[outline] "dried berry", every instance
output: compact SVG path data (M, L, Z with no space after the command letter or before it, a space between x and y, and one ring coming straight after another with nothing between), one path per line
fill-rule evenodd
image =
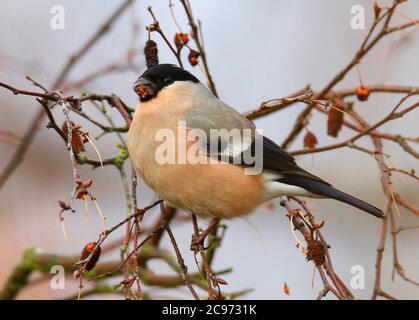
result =
M363 86L360 86L356 88L356 95L359 101L366 101L368 99L369 95L370 92L369 92L368 88L367 88Z
M321 241L315 240L310 240L312 241L307 241L308 246L307 247L307 251L306 256L307 260L312 260L316 265L320 265L324 264L325 260L326 251L325 247Z
M316 137L312 132L308 131L304 137L304 147L308 149L313 149L318 143L318 141Z
M197 51L191 49L188 56L188 60L191 65L192 66L196 66L199 62L200 53Z
M85 270L89 271L93 269L99 259L101 253L101 249L100 245L95 251L96 244L98 243L94 242L89 242L91 243L86 244L80 256L80 261L82 261L89 258L89 257L93 252L93 254L85 266Z
M181 50L189 41L189 36L187 33L183 33L179 32L175 34L174 38L174 42L178 50Z

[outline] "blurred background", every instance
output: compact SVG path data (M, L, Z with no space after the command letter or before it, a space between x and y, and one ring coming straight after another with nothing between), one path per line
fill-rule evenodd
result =
M215 0L202 1L190 0L195 17L201 21L209 66L221 99L243 112L256 108L265 100L287 96L310 84L314 90L322 88L355 54L373 19L373 1L288 0L230 1ZM64 240L58 221L58 199L68 199L72 188L72 172L66 148L56 133L45 128L46 119L38 129L35 140L20 166L0 192L0 288L28 246L37 246L47 252L63 254L78 254L85 243L96 240L102 227L92 205L88 224L83 223L83 206L77 206L77 213L66 215L65 223L70 240ZM49 87L70 56L79 49L97 28L119 5L120 1L80 0L55 1L3 0L0 4L2 15L0 22L0 81L22 88L37 90L24 77L29 76ZM296 249L284 209L275 201L272 207L263 207L249 217L226 222L229 226L223 244L216 257L215 268L234 267L234 272L223 276L233 290L254 288L245 298L264 299L314 299L323 285L317 275L312 287L313 265ZM137 98L131 88L132 84L145 67L142 48L147 37L145 26L152 22L146 6L151 5L165 33L171 38L178 30L171 16L167 1L138 0L115 24L108 34L83 57L69 76L69 82L77 80L111 63L124 62L134 37L140 50L134 60L138 71L128 70L101 77L80 89L100 93L116 93L131 107L136 107ZM374 278L374 266L381 222L354 208L330 200L307 200L318 221L325 219L323 234L330 246L335 270L349 286L352 275L351 268L360 264L365 270L366 289L352 290L356 297L370 299ZM300 165L349 193L382 207L384 200L376 161L368 155L349 148L344 148L329 152L297 157ZM419 85L419 28L413 28L386 38L364 58L359 68L364 84ZM126 215L125 201L118 172L112 168L92 170L85 165L79 169L83 178L95 180L92 190L107 217L107 226L112 226ZM0 130L13 132L18 140L28 127L32 118L41 107L32 97L12 95L9 91L0 89ZM278 143L283 141L304 105L300 104L256 121L256 125L269 137ZM382 287L398 298L419 299L418 288L397 278L391 282L391 243L389 238L384 258ZM369 122L376 122L387 114L401 97L393 94L373 94L366 103L356 103L355 107ZM418 234L413 230L399 236L399 257L408 275L417 279L419 267ZM47 283L30 286L18 298L41 299L64 297L77 291L78 282L68 279L65 290L52 290ZM337 140L326 135L326 116L315 114L308 128L318 137L320 147L352 136L353 132L343 128ZM381 130L417 137L417 111L408 117L387 124ZM192 225L187 222L173 227L188 266L194 269L193 254L189 250ZM391 153L394 164L402 168L417 168L417 162L394 143L385 142L385 152ZM418 205L418 189L413 180L404 181L393 174L394 190ZM366 8L366 30L352 30L350 23L352 6L359 3ZM106 136L95 142L104 158L115 155L117 139ZM50 25L53 5L61 5L65 10L65 29L53 30ZM151 36L159 45L160 62L176 63L175 59L156 33ZM140 182L138 195L141 207L157 199L152 192ZM0 142L1 171L17 145ZM184 32L190 31L181 4L174 0L174 13ZM410 1L399 9L406 15L413 18L419 17L419 1ZM360 85L355 69L338 85L337 89L352 88ZM401 208L400 224L415 224L413 215ZM188 297L187 293L169 292L161 290L162 294L174 298ZM154 209L145 216L145 225L160 213ZM187 67L205 83L205 77L199 68ZM295 141L290 150L303 148L301 137ZM372 149L370 139L362 138L359 144ZM406 23L406 19L396 14L394 23ZM70 87L66 93L78 95L81 91ZM290 296L283 292L284 281L290 287ZM123 121L115 112L114 117L117 124L123 125ZM139 27L138 35L132 32L135 22ZM87 122L79 120L86 130L91 127ZM157 272L164 267L157 263L153 267ZM95 159L94 149L88 148L89 155ZM378 1L383 8L391 2ZM92 137L101 133L91 130ZM170 248L165 237L163 246ZM92 109L91 114L101 116Z

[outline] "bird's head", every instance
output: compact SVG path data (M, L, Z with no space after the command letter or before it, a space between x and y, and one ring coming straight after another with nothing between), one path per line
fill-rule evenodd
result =
M146 70L137 80L133 85L133 89L139 97L140 101L144 102L152 99L156 97L160 91L169 86L177 82L182 81L189 81L193 83L199 83L199 80L189 72L183 69L171 64L161 64L152 67Z

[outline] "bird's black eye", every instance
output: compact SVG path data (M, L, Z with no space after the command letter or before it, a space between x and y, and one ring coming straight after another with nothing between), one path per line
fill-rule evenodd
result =
M164 85L168 85L173 83L174 81L169 77L168 77L163 80L164 84Z

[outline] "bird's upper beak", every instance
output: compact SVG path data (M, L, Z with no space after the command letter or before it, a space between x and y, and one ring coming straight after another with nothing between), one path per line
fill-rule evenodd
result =
M133 85L133 90L137 93L141 100L146 100L150 98L155 96L157 92L156 87L152 82L142 77L140 77Z

